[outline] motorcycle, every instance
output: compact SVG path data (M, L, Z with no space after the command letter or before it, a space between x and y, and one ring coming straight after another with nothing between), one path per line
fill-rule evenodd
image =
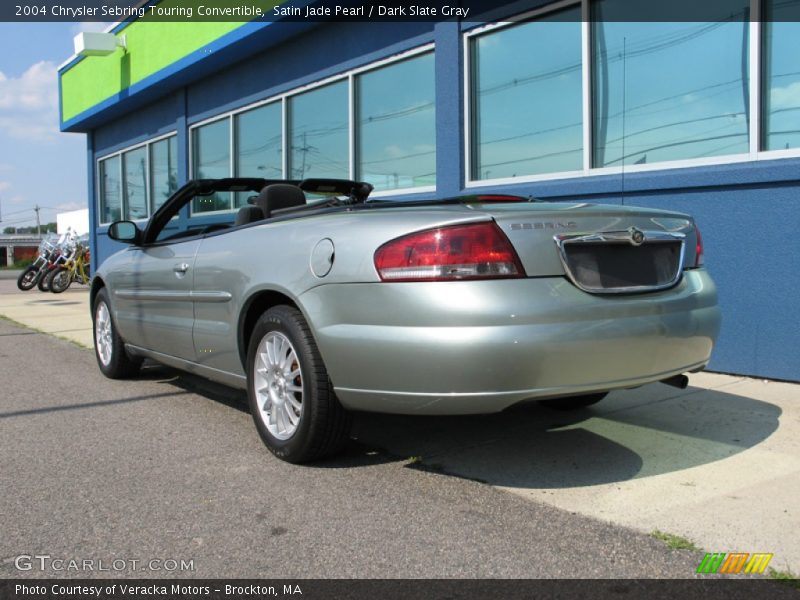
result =
M39 280L47 273L46 267L51 263L58 251L58 245L59 235L52 234L42 240L39 246L37 257L34 262L25 269L20 275L17 280L17 287L23 291L28 291L38 284Z

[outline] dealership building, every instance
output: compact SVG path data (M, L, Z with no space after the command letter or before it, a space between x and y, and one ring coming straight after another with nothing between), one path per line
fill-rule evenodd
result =
M344 177L372 182L377 197L408 199L454 196L486 191L528 195L555 201L622 204L669 209L693 214L703 234L707 267L718 285L723 318L721 334L709 368L716 371L800 381L800 21L800 0L718 0L719 18L702 21L632 22L624 16L635 0L570 0L552 3L541 1L526 4L497 2L481 19L432 21L282 20L247 22L149 22L143 18L119 23L110 30L127 46L101 56L74 56L59 69L61 129L86 134L91 252L100 262L121 247L107 237L107 224L118 219L146 220L176 188L190 179L244 176L271 178ZM246 197L220 194L193 201L170 226L189 230L232 220Z

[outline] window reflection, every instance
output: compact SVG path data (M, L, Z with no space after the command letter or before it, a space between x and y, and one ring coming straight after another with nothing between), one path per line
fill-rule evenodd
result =
M376 190L383 190L435 185L436 157L435 142L435 83L433 54L427 54L361 74L356 80L357 121L356 125L357 147L357 178L373 183Z
M207 178L212 179L230 177L231 156L230 151L230 120L226 118L197 128L192 131L193 177L201 179ZM192 209L193 213L227 210L231 208L230 192L217 192L212 195L197 198L192 201Z
M273 179L282 178L282 140L281 103L277 102L236 115L234 124L236 148L235 155L235 176ZM252 192L236 194L236 207L243 206Z
M177 190L178 184L177 159L177 138L173 136L155 143L150 146L151 157L150 170L151 185L150 190L150 197L153 213Z
M472 179L493 179L581 169L583 164L581 36L580 7L575 7L525 23L481 35L471 40L472 92Z
M767 150L787 149L800 147L800 67L797 60L800 55L800 0L767 0L765 4L764 47L764 79L765 91L763 104L764 126L763 147Z
M121 219L121 192L120 159L118 155L100 162L100 223L109 223Z
M141 147L123 154L124 195L125 219L140 219L148 217L147 202L147 147Z
M714 22L636 23L614 21L614 14L621 14L629 0L598 0L593 3L594 142L593 166L600 167L697 158L749 152L748 102L748 2L744 0L719 0L720 19Z
M301 179L314 177L319 178L349 178L348 87L348 80L344 80L294 96L289 99L289 137L291 146L289 156L289 178Z

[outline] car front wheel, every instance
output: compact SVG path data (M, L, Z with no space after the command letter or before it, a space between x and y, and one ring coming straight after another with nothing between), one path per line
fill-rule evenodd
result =
M124 342L117 332L110 311L107 292L104 287L98 293L95 299L93 309L93 324L95 352L99 368L105 376L114 379L122 379L132 377L138 372L142 360L128 355L124 346Z
M249 346L247 360L249 405L257 430L268 449L277 457L290 463L301 463L329 456L339 451L348 439L351 416L341 405L335 395L325 367L308 325L302 315L296 308L288 306L276 306L265 312L255 326Z

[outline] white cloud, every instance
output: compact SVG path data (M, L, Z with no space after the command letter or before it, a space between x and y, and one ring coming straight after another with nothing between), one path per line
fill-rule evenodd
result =
M5 181L0 181L0 192L3 192L7 190L12 187L10 183Z
M794 108L800 106L800 82L795 82L786 86L780 87L775 87L771 88L770 106L772 110L787 108Z
M395 144L385 146L384 151L388 157L392 158L396 158L404 154L404 150L399 146Z
M41 61L32 65L20 77L9 77L0 71L0 132L4 132L13 138L35 141L51 141L58 132L58 83L56 66L48 61Z
M41 61L32 65L18 78L8 78L4 73L0 72L0 108L7 109L38 110L57 107L58 96L57 79L57 71L55 65L48 61Z

